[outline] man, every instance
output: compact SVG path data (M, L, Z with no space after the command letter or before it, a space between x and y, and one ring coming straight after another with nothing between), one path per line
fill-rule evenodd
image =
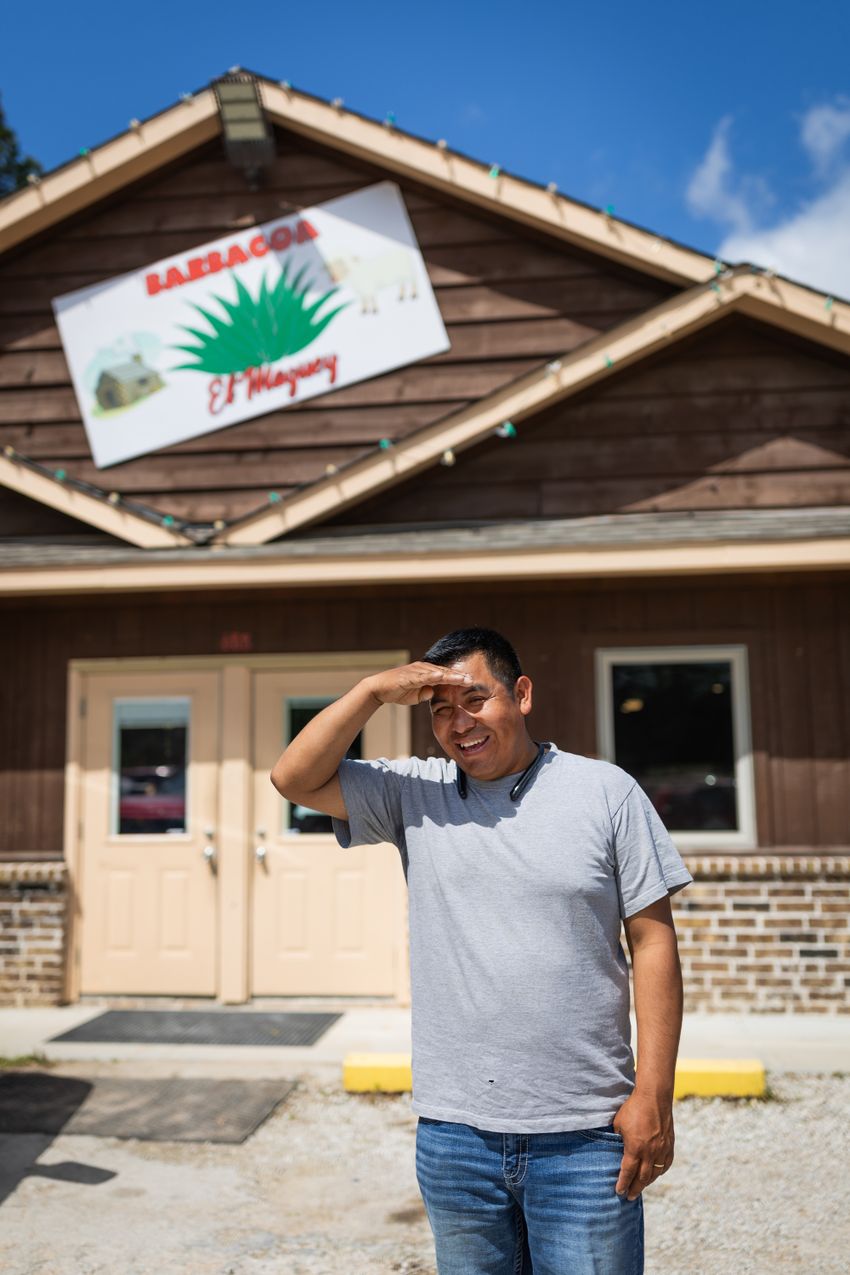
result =
M634 780L616 766L533 741L527 729L533 689L508 641L490 629L465 629L442 637L419 662L368 677L313 719L281 756L271 780L287 799L331 814L340 845L392 842L398 846L409 889L413 1043L413 1109L418 1115L416 1173L434 1235L439 1275L638 1275L643 1269L643 1189L669 1168L673 1158L672 1094L682 1011L682 984L668 896L692 880L650 802ZM381 703L429 704L433 733L449 760L344 761L349 745ZM632 957L640 1064L636 1080L630 1038L628 969L619 939L622 919Z

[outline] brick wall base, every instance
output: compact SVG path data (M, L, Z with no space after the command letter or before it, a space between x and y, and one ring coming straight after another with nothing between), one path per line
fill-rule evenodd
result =
M59 1004L63 1001L67 894L67 876L64 863L44 862L40 863L0 863L0 1006L46 1006Z
M688 857L686 861L695 881L672 899L684 978L686 1010L771 1012L780 1011L828 1013L850 1011L850 857L798 857L778 856Z
M683 971L686 1011L850 1013L850 857L774 856L703 856L686 858L695 882L673 898L673 906ZM67 897L67 876L64 863L0 863L0 1006L56 1005L63 1001Z

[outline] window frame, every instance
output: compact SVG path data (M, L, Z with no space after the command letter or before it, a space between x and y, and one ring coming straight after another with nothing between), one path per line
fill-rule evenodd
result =
M130 695L113 697L111 707L111 744L110 751L108 837L110 842L124 843L131 840L159 840L176 841L191 839L190 818L191 751L193 722L193 695ZM119 829L120 821L120 778L118 768L120 757L120 734L122 726L126 724L120 721L121 708L138 704L185 706L186 714L184 829L179 832L161 832L120 833Z
M603 647L595 650L595 668L598 756L616 764L613 693L611 670L614 665L632 663L685 663L726 661L730 662L732 701L732 735L739 828L735 831L696 831L668 829L679 849L698 852L708 850L733 851L750 851L758 848L747 648L745 644L703 645L672 644L668 646Z

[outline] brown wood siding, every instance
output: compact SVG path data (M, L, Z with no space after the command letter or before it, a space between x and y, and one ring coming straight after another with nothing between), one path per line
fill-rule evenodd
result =
M829 850L850 845L850 576L801 579L783 577L623 584L432 588L259 594L192 598L187 604L158 598L63 600L24 608L9 602L0 607L0 658L6 674L0 681L0 810L0 856L61 854L66 674L69 659L215 654L223 634L235 630L250 634L254 653L402 648L419 657L438 634L466 623L506 628L537 685L533 729L569 750L591 755L597 752L593 653L602 646L744 643L748 647L759 845ZM414 712L414 750L421 754L433 746L426 711Z
M459 455L453 469L439 466L337 516L335 525L579 516L644 511L834 505L850 502L850 359L809 345L744 318L732 317L715 327L520 425L518 439L507 441L491 438Z
M160 509L195 520L236 517L262 504L270 488L284 493L296 485L323 477L327 464L340 465L370 450L382 437L398 438L438 419L673 293L673 287L522 231L505 219L480 213L409 183L402 189L451 340L451 349L439 357L310 401L296 410L275 412L100 472L93 467L50 305L52 297L187 250L215 238L386 179L386 173L338 157L281 133L277 160L265 189L252 193L225 160L217 142L204 147L192 158L91 212L65 224L0 265L0 440L49 465L62 465L69 475L123 492Z

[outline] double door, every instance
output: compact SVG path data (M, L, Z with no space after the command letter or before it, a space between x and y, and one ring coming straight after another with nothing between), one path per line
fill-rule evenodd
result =
M406 996L405 888L396 849L386 845L340 850L327 816L283 801L269 783L269 772L285 744L315 713L383 661L358 665L354 658L328 663L214 662L188 667L121 668L79 664L74 670L70 708L79 714L69 765L69 844L74 900L72 993L213 996L236 1003L253 995ZM385 706L374 715L354 744L350 755L365 758L406 754L407 711Z

